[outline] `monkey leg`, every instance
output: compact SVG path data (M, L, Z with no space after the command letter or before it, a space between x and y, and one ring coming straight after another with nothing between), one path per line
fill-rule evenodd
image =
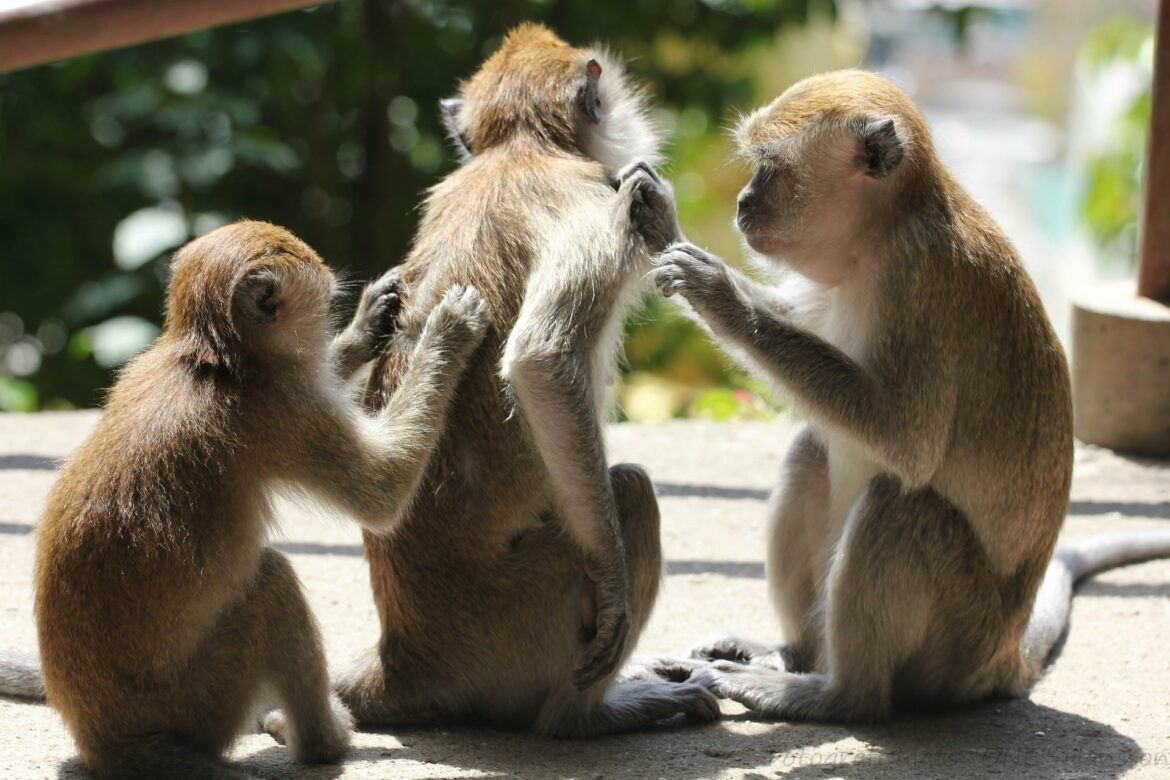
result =
M273 688L282 710L270 713L264 719L263 727L286 744L300 763L330 763L339 761L349 747L352 720L347 710L331 692L320 633L291 564L284 555L270 548L264 551L250 606L257 624L263 626L263 651L264 681Z
M954 636L945 623L956 620L949 612L959 604L959 590L969 589L965 598L984 604L990 596L990 581L964 577L963 587L945 591L941 583L970 567L972 536L964 515L939 495L928 489L904 494L896 479L883 476L873 479L852 512L828 581L825 647L827 666L823 673L790 674L720 661L696 676L696 681L769 717L836 722L887 720L897 693L893 685L912 662L917 665L923 653L941 646L930 635Z
M794 672L807 672L813 670L822 651L823 612L820 608L830 555L836 542L828 518L829 489L826 450L815 430L805 427L789 447L768 530L768 556L766 569L771 597L779 613L786 642L782 647L732 635L718 635L710 638L690 650L693 658L734 661Z
M719 716L718 702L704 687L693 683L643 679L615 682L616 671L585 691L578 691L572 684L569 674L548 696L536 721L536 731L554 736L585 737L637 729L681 713L698 720L711 720ZM660 516L652 482L641 467L631 464L619 464L610 468L609 475L619 515L629 577L631 635L627 648L617 667L625 663L649 618L660 587L663 566L660 537Z
M119 705L119 734L104 738L99 745L79 737L82 761L103 776L232 778L248 776L218 759L242 731L254 710L262 687L272 687L292 726L279 717L285 739L300 761L322 761L339 759L348 745L348 719L331 704L326 669L319 634L289 561L276 550L263 550L255 578L244 588L242 597L218 616L190 660L172 662L188 668L164 685L128 690Z

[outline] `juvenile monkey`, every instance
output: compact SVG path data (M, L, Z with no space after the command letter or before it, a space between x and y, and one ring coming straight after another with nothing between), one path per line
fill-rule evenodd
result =
M655 259L654 280L664 294L681 296L720 343L781 386L810 421L789 452L769 528L767 579L788 643L778 649L729 636L697 650L700 657L731 660L700 668L689 678L770 717L830 721L882 721L898 707L945 705L1026 691L1066 623L1072 581L1112 565L1170 554L1170 533L1105 537L1060 552L1044 578L1069 499L1073 445L1067 364L1031 281L1003 233L949 175L935 155L927 126L909 99L890 82L874 74L846 70L806 79L745 119L737 132L740 149L756 168L739 197L737 225L752 250L802 276L804 289L795 296L755 283L692 244L677 243ZM636 217L648 232L680 241L668 187L660 185Z
M637 465L608 466L598 420L605 410L606 386L628 301L640 290L652 247L630 229L629 217L649 179L637 160L657 156L657 142L647 124L639 96L627 84L620 67L603 50L571 48L543 26L522 25L442 109L466 162L429 192L413 250L402 268L411 290L395 341L373 366L371 404L381 406L416 331L446 286L457 283L475 285L486 302L489 334L468 365L445 432L418 493L393 542L366 533L365 546L383 632L378 648L338 684L340 694L361 724L385 726L474 719L564 736L583 736L635 728L681 713L704 720L718 715L717 701L701 685L655 681L614 684L614 675L646 623L658 589L662 567L657 504L649 478Z
M262 688L282 707L283 738L300 762L333 762L348 747L351 717L331 693L319 633L288 559L266 545L271 518L270 490L286 486L314 493L352 516L372 533L389 533L400 523L443 427L444 414L463 364L482 336L482 309L474 289L452 289L432 311L394 396L376 417L367 417L343 391L340 379L370 357L398 303L390 275L365 290L352 325L330 343L328 315L334 276L310 247L276 225L244 221L215 230L183 247L175 258L163 332L155 344L121 371L96 430L68 461L50 495L38 534L35 607L45 690L77 742L82 763L102 777L243 777L219 758L255 711Z

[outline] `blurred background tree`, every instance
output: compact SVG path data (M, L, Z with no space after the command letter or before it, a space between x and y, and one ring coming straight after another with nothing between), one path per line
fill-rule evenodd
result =
M1093 94L1110 96L1095 108L1100 117L1099 130L1089 139L1082 163L1085 175L1080 214L1102 262L1109 267L1130 272L1136 267L1138 227L1142 198L1142 174L1150 123L1154 41L1154 27L1125 14L1106 19L1093 29L1082 45L1078 65L1084 79L1091 83Z
M371 278L404 256L416 223L421 194L455 164L439 125L436 106L498 46L502 33L523 19L544 21L573 43L606 42L632 61L633 75L648 86L670 146L668 172L677 179L683 219L698 240L715 224L708 241L736 254L729 223L742 172L728 166L723 127L757 100L756 61L775 51L778 31L812 21L831 26L835 5L829 0L604 0L588 3L547 0L506 0L491 4L461 0L351 0L0 76L0 410L96 406L116 367L149 343L157 333L171 252L188 239L243 216L286 225L354 279ZM653 301L631 321L629 351L634 373L621 391L646 417L666 417L697 408L717 417L766 413L759 388L734 374L695 328ZM649 387L650 375L662 376L663 387ZM725 390L702 400L711 385ZM825 66L821 56L805 68Z
M1059 330L1071 285L1098 279L1110 256L1131 264L1149 95L1152 0L593 0L500 0L344 0L338 3L0 76L0 411L95 406L115 369L157 335L170 254L185 240L243 216L287 225L355 280L372 278L405 255L423 192L456 164L439 128L437 105L497 47L504 32L522 20L544 21L572 43L606 42L629 60L634 78L646 85L667 145L665 172L675 183L682 223L691 239L734 262L742 255L732 221L736 194L748 173L733 160L727 131L739 114L768 101L800 77L826 69L863 65L885 72L923 107L943 159L1016 242ZM687 416L729 419L768 417L778 406L765 387L737 370L668 302L653 297L627 322L627 367L614 383L622 416L645 421ZM1121 9L1141 22L1110 20Z

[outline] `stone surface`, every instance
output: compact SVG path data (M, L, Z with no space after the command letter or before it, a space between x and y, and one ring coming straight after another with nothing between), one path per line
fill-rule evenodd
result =
M1132 280L1096 286L1080 293L1073 300L1071 361L1073 376L1075 430L1079 439L1113 449L1148 455L1170 456L1170 308L1152 300L1136 297Z
M232 757L257 775L274 778L451 778L455 777L741 779L785 777L874 779L984 777L1033 778L1162 778L1170 775L1170 562L1159 561L1103 574L1078 589L1067 645L1029 698L981 704L956 712L911 718L888 725L848 727L762 722L727 702L723 721L700 727L683 726L589 741L556 741L480 728L419 729L359 734L344 766L300 768L265 735L242 738ZM661 600L637 651L644 653L680 653L715 629L767 638L779 631L767 602L762 553L765 504L794 426L783 420L772 423L620 425L609 428L612 459L643 462L657 481L663 513L663 540L668 566ZM97 419L95 413L0 415L0 646L35 648L31 584L33 528L52 480L55 461L77 445ZM310 509L282 505L280 547L292 557L323 628L331 661L339 666L376 640L377 628L357 528ZM1121 456L1093 447L1080 447L1065 539L1105 530L1166 526L1170 521L1170 464ZM0 698L0 778L80 777L70 740L54 712L44 706Z

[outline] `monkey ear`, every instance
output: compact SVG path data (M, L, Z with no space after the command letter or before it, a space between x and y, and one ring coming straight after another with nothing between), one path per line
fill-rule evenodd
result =
M278 277L270 271L262 271L246 276L238 287L235 297L237 310L242 319L254 325L268 326L275 323L283 304L282 292Z
M885 178L899 166L904 158L904 149L893 118L886 118L867 122L862 131L862 162L867 175L875 179Z
M598 84L603 69L596 59L590 58L586 64L586 84L582 89L580 97L582 110L594 124L599 124L602 119L600 94Z
M462 159L466 161L472 157L466 133L460 127L460 114L463 104L462 98L447 98L439 101L442 123L448 135L456 145Z

